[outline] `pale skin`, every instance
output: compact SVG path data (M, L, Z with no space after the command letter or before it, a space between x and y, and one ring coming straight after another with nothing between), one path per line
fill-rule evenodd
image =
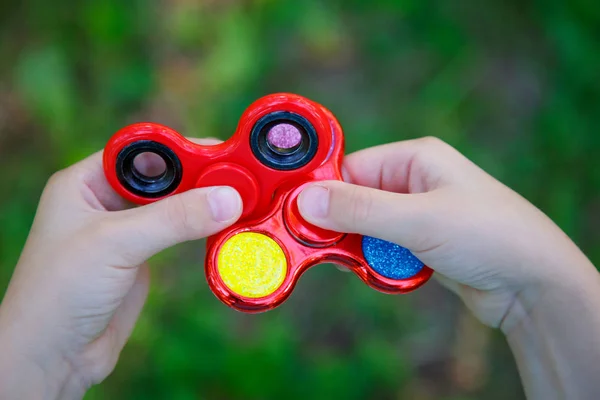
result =
M302 215L311 223L332 230L365 234L394 242L406 247L436 271L437 278L461 297L481 322L503 331L514 354L527 395L533 399L599 398L600 388L600 311L600 275L583 253L547 216L514 192L491 177L452 148L437 139L427 138L371 148L347 156L344 163L345 182L318 182L303 191L298 201ZM80 399L91 385L101 382L111 373L141 311L148 291L149 271L144 261L169 246L214 234L235 222L241 214L242 202L235 190L225 187L195 189L146 206L133 208L119 197L105 181L100 152L53 176L44 190L31 232L0 308L0 399ZM380 301L403 301L399 297L387 296Z

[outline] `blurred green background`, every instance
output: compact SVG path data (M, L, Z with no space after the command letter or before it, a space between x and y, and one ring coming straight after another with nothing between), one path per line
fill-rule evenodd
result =
M348 152L386 142L431 135L444 139L548 213L599 266L600 260L600 3L593 0L551 1L422 1L414 0L278 1L272 0L54 1L0 2L0 185L0 291L5 289L30 226L41 190L50 174L100 149L119 127L145 119L166 124L189 136L229 137L241 113L256 98L275 91L297 92L323 104L337 115L346 132ZM433 281L414 294L394 298L368 289L357 278L326 265L307 272L286 304L266 314L249 316L227 309L208 291L203 272L203 243L190 243L165 252L153 260L153 284L148 303L113 375L89 392L87 399L430 399L523 399L514 363L502 335L475 323L456 298Z

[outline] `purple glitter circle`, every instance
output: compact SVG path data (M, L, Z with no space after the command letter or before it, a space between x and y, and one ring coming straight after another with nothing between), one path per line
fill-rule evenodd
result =
M276 149L285 150L292 150L301 144L302 139L302 135L299 129L290 124L283 123L275 126L270 129L267 135L267 140L270 145Z

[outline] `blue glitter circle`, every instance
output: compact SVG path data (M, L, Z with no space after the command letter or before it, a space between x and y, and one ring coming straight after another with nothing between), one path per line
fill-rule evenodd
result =
M362 251L367 262L372 269L381 275L388 278L398 280L407 279L417 274L423 268L424 264L412 254L409 250L394 243L367 236L364 236L362 240Z

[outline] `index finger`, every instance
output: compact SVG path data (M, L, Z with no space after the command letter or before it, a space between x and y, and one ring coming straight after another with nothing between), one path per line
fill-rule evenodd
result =
M98 203L108 211L114 211L126 209L132 206L129 202L122 198L112 187L107 180L104 172L102 159L103 151L99 151L85 159L75 164L69 168L74 170L81 171L80 180L78 183L86 185L91 191L93 196L96 198ZM144 153L142 153L142 162L144 170L151 170L160 168L161 167L153 164L162 162L161 160L154 157L144 157ZM203 145L215 145L223 142L221 140L213 138L187 138L192 142Z
M353 153L345 157L343 165L345 179L351 183L359 185L397 193L418 193L430 191L441 184L449 176L444 173L451 167L453 155L451 150L458 154L454 149L439 139L426 137L419 139L402 141L373 147Z

